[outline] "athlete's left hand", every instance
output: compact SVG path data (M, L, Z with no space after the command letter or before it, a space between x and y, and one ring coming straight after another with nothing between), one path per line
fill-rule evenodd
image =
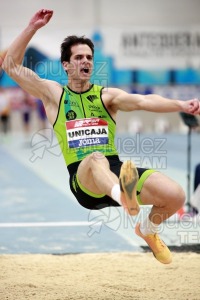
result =
M196 98L191 100L185 101L183 101L183 112L194 115L196 115L200 114L200 103L199 99Z

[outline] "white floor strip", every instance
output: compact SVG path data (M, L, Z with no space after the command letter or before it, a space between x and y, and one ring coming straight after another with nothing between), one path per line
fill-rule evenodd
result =
M0 228L20 228L47 227L87 227L85 226L89 227L88 236L90 237L95 233L99 233L101 229L101 226L103 226L103 222L100 220L101 221L91 222L78 221L76 222L28 222L4 223L0 223ZM119 233L122 238L126 240L129 244L140 249L140 247L139 243L132 238L129 238L121 233Z
M14 223L0 223L0 228L8 228L25 227L66 227L83 226L98 226L103 225L98 222L87 222L81 221L79 222L26 222L22 223L18 222Z

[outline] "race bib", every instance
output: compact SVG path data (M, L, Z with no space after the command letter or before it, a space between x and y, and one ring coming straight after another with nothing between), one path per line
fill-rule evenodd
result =
M67 121L66 124L66 130L69 148L78 148L83 147L100 145L104 145L108 144L108 125L107 121L97 118L84 118L86 119L82 119Z

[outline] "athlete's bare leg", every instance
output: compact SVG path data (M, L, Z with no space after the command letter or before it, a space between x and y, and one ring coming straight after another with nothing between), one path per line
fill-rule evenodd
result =
M161 239L157 233L158 232L159 224L174 214L179 208L183 206L185 200L185 196L183 191L181 187L175 182L166 176L158 172L154 172L145 181L140 194L140 198L144 204L149 204L153 205L149 216L136 225L135 229L135 233L146 241L153 253L156 259L162 263L167 264L171 263L172 259L172 255L169 249Z
M106 194L112 198L125 208L128 214L133 215L137 215L140 209L137 201L136 192L136 188L138 179L138 175L137 170L133 162L129 161L124 162L121 168L120 175L120 180L110 169L109 162L103 154L99 152L94 152L83 160L80 164L77 172L78 178L81 184L88 190L96 194Z
M159 172L155 172L150 175L146 180L143 185L140 195L140 197L143 203L149 205L153 205L149 217L150 221L158 225L178 211L177 210L183 206L185 199L185 195L182 188L174 181L163 174ZM80 164L77 172L79 180L84 187L90 191L96 194L105 194L111 196L111 192L112 188L115 184L119 184L119 180L117 176L110 170L108 161L102 153L98 152L94 152L83 160Z
M92 192L96 194L105 194L110 196L111 198L111 192L112 188L115 184L119 184L119 180L117 176L112 172L111 172L108 160L106 158L101 152L94 152L85 158L80 164L77 172L78 178L81 184L87 189Z
M163 174L159 172L155 172L150 175L146 180L141 191L140 195L141 201L145 204L153 205L150 213L149 218L153 223L158 224L162 223L163 221L167 219L175 213L184 205L185 199L185 194L182 188L174 181Z

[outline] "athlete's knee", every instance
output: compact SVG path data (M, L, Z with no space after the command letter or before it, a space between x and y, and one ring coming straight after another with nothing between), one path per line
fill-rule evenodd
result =
M92 153L90 157L91 157L92 160L100 162L99 161L101 162L104 161L107 161L107 159L104 154L99 151L96 151Z
M107 159L101 152L97 151L94 152L90 154L85 158L83 160L80 165L85 169L85 168L90 169L92 169L97 163L102 165L109 166L109 163Z
M180 186L179 185L178 192L179 196L177 201L179 202L177 203L180 209L184 204L186 199L186 197L185 193L182 187Z
M171 203L173 203L173 206L177 209L181 208L184 205L185 201L185 193L183 189L180 185L176 183L175 185L174 183L174 187L171 187L171 189L169 197L171 197Z
M102 159L106 159L103 153L99 151L96 151L92 153L91 156L93 159L97 160Z
M107 159L104 155L104 154L98 151L94 151L96 152L93 152L90 156L91 163L97 163L109 166L109 163Z

